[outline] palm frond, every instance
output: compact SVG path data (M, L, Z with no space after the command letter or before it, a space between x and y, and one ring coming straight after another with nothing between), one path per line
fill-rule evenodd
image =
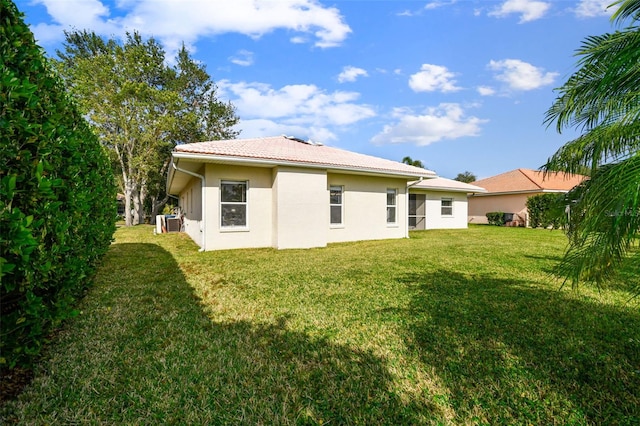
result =
M630 18L634 21L640 20L640 2L636 0L617 0L608 7L618 6L619 4L619 9L612 15L611 20L617 24L619 24L623 21Z
M604 163L611 161L617 161L627 158L640 150L640 119L630 123L616 122L598 127L589 132L584 134L573 140L568 142L553 155L542 168L545 172L562 171L572 174L583 174L585 169L593 170Z
M588 279L600 282L609 278L616 268L623 260L633 245L638 245L637 236L640 230L640 152L624 160L600 167L591 177L569 193L566 198L571 202L571 218L567 232L569 239L569 247L556 272L576 285L581 279Z
M563 86L558 89L559 95L550 109L546 112L545 121L548 125L556 121L556 128L560 133L564 127L575 127L588 131L601 124L619 120L630 121L637 117L640 101L640 30L635 30L588 37L576 54L582 57L577 64L581 67Z

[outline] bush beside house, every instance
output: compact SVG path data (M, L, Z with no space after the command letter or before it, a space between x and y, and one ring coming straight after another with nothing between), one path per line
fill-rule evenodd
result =
M8 0L0 0L0 171L0 299L2 306L0 353L0 370L29 364L39 352L48 333L64 319L72 315L75 301L86 287L99 260L109 247L115 227L116 209L116 190L108 158L99 142L66 93L60 81L53 73L16 6Z
M505 216L504 212L489 212L487 213L486 214L487 220L490 225L500 226L504 225L505 221Z
M539 227L556 229L560 227L563 217L563 210L561 207L561 202L564 194L552 193L545 193L529 197L526 202L526 206L529 213L529 221L530 227L535 228Z

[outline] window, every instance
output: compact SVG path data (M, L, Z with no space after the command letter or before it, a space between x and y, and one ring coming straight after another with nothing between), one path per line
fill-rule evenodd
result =
M334 225L338 225L343 223L343 186L330 186L330 224Z
M247 192L248 182L244 181L221 181L221 188L220 202L221 208L221 226L225 228L240 227L247 227Z
M387 215L387 224L396 224L396 203L397 189L387 189L387 195L386 199L387 209L386 207Z
M452 216L453 214L453 199L451 198L442 198L441 201L441 215L444 216Z

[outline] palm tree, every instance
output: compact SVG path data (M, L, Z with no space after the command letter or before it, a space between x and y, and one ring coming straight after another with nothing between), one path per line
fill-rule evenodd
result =
M414 160L409 156L405 156L402 160L403 163L417 167L424 168L424 167L423 163L419 160Z
M617 0L611 6L619 5L619 9L610 19L618 25L629 19L630 25L620 30L599 36L587 37L577 52L579 68L559 90L559 95L547 112L545 121L549 124L555 122L558 133L568 127L581 130L581 136L568 142L553 155L543 167L546 172L559 171L578 174L588 169L590 178L568 193L566 201L570 207L568 225L569 246L558 268L559 274L574 285L583 279L593 279L598 283L610 277L625 259L640 260L640 251L636 250L640 224L640 0Z

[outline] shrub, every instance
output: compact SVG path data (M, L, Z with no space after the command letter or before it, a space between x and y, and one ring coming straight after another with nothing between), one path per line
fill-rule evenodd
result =
M542 227L555 229L560 227L563 219L564 211L562 201L564 198L564 194L550 193L546 193L529 197L526 202L529 215L529 223L532 228Z
M492 225L501 226L505 224L504 212L489 212L485 214L487 215L486 216L489 224Z
M46 335L63 320L72 315L75 300L86 288L98 261L108 248L115 228L116 208L116 190L107 155L54 74L16 7L10 0L0 0L0 230L0 299L2 303L2 320L0 324L0 368L29 365L40 351Z

